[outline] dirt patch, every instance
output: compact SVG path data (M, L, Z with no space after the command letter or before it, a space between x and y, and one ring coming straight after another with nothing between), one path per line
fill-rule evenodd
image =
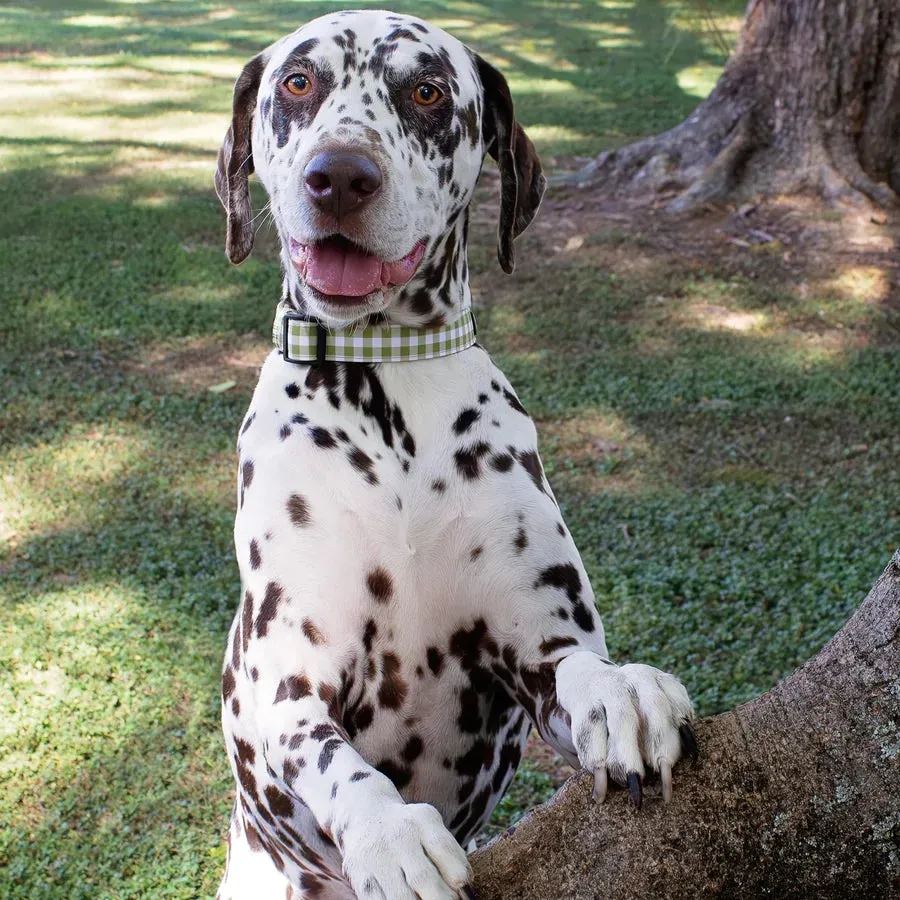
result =
M558 188L550 187L534 223L517 245L518 275L536 274L547 265L574 259L596 265L598 270L632 278L650 277L673 265L680 270L703 271L745 277L777 291L838 291L863 301L867 295L884 308L900 312L900 214L850 208L827 209L811 198L791 197L733 208L707 207L701 215L675 215L663 209L671 196L661 195L652 202L608 201L599 188ZM487 171L479 184L472 220L475 241L490 244L496 226L499 186L493 172ZM500 271L484 270L481 287L491 296L506 286Z
M205 390L219 392L238 389L243 392L252 392L256 384L261 366L271 349L271 344L256 334L248 334L237 337L218 337L208 336L158 344L148 350L139 361L125 367L132 371L146 374L195 391Z

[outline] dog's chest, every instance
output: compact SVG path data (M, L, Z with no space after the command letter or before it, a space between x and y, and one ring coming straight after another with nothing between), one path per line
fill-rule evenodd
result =
M534 426L507 383L482 350L476 348L452 358L380 367L346 366L300 367L284 363L276 353L266 362L240 437L239 507L234 534L245 594L250 595L257 624L247 658L257 678L245 687L256 706L271 702L284 675L299 671L340 699L343 726L363 756L391 777L406 796L435 803L461 839L476 829L515 770L528 722L497 679L504 647L518 646L551 613L532 598L536 574L571 548L536 455ZM259 614L267 616L260 639Z
M530 577L534 556L549 541L559 543L558 516L537 457L534 426L506 382L484 352L476 348L454 357L379 367L347 366L300 367L286 364L274 353L265 365L239 440L240 461L239 508L234 536L245 581L277 578L289 596L319 605L326 619L332 603L351 613L354 606L396 611L395 631L419 636L480 602L487 590L496 595L519 591Z

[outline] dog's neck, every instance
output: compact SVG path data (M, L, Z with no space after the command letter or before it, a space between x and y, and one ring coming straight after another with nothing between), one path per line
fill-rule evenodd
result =
M444 233L430 244L416 273L406 285L392 290L397 293L384 312L371 317L365 324L387 323L400 325L433 327L453 321L464 310L471 306L467 256L468 210L463 208L453 217ZM283 300L299 313L306 315L308 311L303 295L299 276L289 262L283 265ZM289 259L286 250L282 257Z

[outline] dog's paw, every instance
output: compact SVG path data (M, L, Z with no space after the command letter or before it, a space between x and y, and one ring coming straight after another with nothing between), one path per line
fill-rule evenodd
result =
M571 729L580 764L594 775L594 800L601 802L606 796L608 777L628 786L633 804L641 808L644 777L648 770L659 775L665 802L672 797L672 767L683 756L697 757L697 745L692 726L693 710L686 689L676 677L647 665L631 664L618 667L591 653L578 651L560 662L556 672L557 698L571 718Z
M344 832L344 872L360 900L464 900L475 896L471 886L471 872L466 853L446 828L437 810L428 804L391 804L374 815L360 820L356 827Z

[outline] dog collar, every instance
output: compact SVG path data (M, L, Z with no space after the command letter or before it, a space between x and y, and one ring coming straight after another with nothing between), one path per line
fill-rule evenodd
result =
M373 363L413 361L453 355L473 346L476 340L476 325L471 309L466 309L452 322L438 327L418 327L395 325L378 325L361 328L354 326L337 329L326 328L317 321L308 319L282 302L277 309L273 329L273 341L286 361L302 364L321 364L327 361Z

